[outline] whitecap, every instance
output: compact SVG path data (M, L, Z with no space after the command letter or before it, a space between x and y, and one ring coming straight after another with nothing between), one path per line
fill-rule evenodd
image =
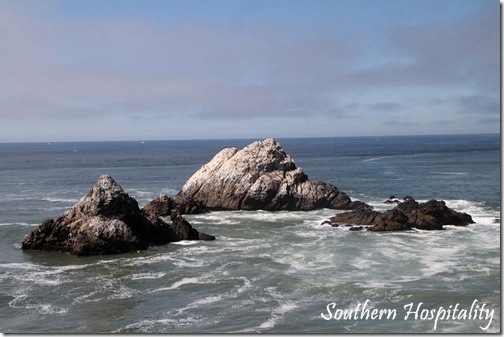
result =
M260 325L257 329L258 330L264 330L273 328L279 321L283 320L285 314L298 308L298 306L293 302L287 302L283 303L280 303L280 306L272 310L272 316L265 322Z
M383 156L379 157L375 157L362 160L362 162L371 162L379 160L392 158L395 156Z
M50 202L59 203L72 203L72 204L78 201L78 199L72 198L59 198L47 197L43 197L45 198L41 198L41 200Z
M143 320L139 322L127 325L123 328L112 331L114 333L122 333L129 330L138 330L142 333L160 333L159 329L156 326L156 330L154 332L153 330L156 325L172 325L176 328L178 328L190 325L192 326L196 325L200 320L195 317L188 316L190 317L165 318L155 319L149 319ZM168 331L172 333L174 331Z
M179 245L184 246L195 245L199 243L197 240L181 240L183 241L171 242L172 245Z
M207 265L207 264L208 263L203 260L185 259L187 260L181 259L177 259L175 260L174 261L174 265L179 267L192 268L198 268Z
M205 297L206 298L199 299L189 304L188 306L178 310L179 315L185 311L196 308L202 306L216 303L224 300L229 299L237 298L239 294L243 292L252 286L251 281L245 277L240 277L239 279L243 280L243 285L238 288L239 289L229 291L223 294L213 295Z
M146 265L153 264L166 261L172 261L175 259L169 254L159 254L152 256L143 256L132 258L126 258L118 261L124 266L141 266ZM103 260L98 262L100 264L106 264L113 263L115 260Z
M189 221L197 221L198 223L209 222L214 222L219 224L232 225L240 224L247 220L254 221L277 223L289 223L287 222L297 223L305 221L308 217L323 217L327 215L333 215L334 210L322 209L324 210L310 211L295 211L297 212L283 211L273 212L260 210L258 211L225 211L213 212L209 214L195 215L188 217Z
M435 174L448 175L452 175L461 176L468 175L468 172L448 172L436 171L431 172Z
M430 277L437 274L447 272L451 272L458 264L460 252L460 249L456 247L433 247L431 246L427 252L418 256L418 258L424 266L421 270L423 277Z
M64 314L68 312L68 309L54 306L50 304L31 303L27 303L30 298L27 294L21 293L11 295L15 298L8 303L9 307L14 308L18 308L35 309L39 313L44 315L49 314Z
M444 200L447 206L456 210L478 216L478 215L483 216L498 216L499 213L486 207L484 202L478 202L460 199L455 199L453 200Z
M67 308L56 307L51 305L52 304L38 304L34 305L29 305L25 307L28 309L36 309L39 313L44 315L49 314L64 314L68 312Z
M248 278L244 277L240 277L244 282L243 286L237 289L237 293L241 293L248 289L252 287L252 283L251 282Z
M377 266L382 265L382 263L375 261L369 257L363 258L357 257L352 260L351 265L352 265L357 268L363 270L369 270L369 268L373 266Z
M141 291L125 286L122 283L118 288L113 289L113 294L108 296L107 299L123 299L130 298L140 293L141 293Z
M0 264L0 267L4 268L17 269L29 269L33 270L34 269L38 269L38 265L37 265L33 263L26 262L24 263L10 263Z
M193 302L189 305L190 308L197 307L198 307L201 305L203 305L212 304L220 301L223 300L224 296L222 295L212 295L199 300L197 300Z
M38 223L35 224L31 223L17 222L14 222L10 223L0 223L0 226L22 226L35 227L41 225Z
M128 287L122 283L120 279L105 277L101 276L99 277L94 277L91 281L94 285L95 290L87 294L82 295L77 297L73 300L73 304L79 303L86 303L99 302L105 299L123 299L130 298L142 292L141 291L133 288Z
M8 303L9 307L14 308L19 308L18 302L21 302L25 300L28 296L29 295L23 294L13 294L14 299L12 300Z
M173 283L170 287L166 287L160 288L150 291L149 292L149 293L163 291L169 290L173 290L177 289L182 286L188 284L203 284L208 283L199 278L184 278L180 280Z
M166 273L156 273L151 272L147 273L142 273L132 274L131 277L132 280L149 279L158 279L163 277Z

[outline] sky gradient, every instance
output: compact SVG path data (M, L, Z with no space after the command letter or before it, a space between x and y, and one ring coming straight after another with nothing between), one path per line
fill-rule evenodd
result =
M36 141L146 140L235 138L365 136L482 133L498 133L500 129L500 10L498 0L165 0L88 0L84 1L68 0L0 0L0 142Z

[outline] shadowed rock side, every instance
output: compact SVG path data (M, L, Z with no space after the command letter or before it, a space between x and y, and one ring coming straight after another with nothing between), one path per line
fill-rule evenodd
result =
M159 217L162 216L171 216L172 211L176 210L181 214L198 214L205 213L209 212L208 208L203 204L193 199L184 200L182 204L177 203L174 199L165 195L160 194L154 199L145 205L142 210L147 213L152 214Z
M180 214L191 205L178 205L172 198L165 195L158 195L158 196L142 208L142 212L147 215L151 219L157 219L155 218L170 216L172 222L171 227L180 240L215 240L214 236L199 232L192 227ZM191 209L198 213L202 213L207 212L207 209L199 203L193 201Z
M161 217L170 216L173 210L177 210L177 206L172 198L165 195L160 194L154 199L145 205L142 209L143 213L149 214L156 217Z
M428 230L442 230L445 225L465 226L474 222L470 215L456 211L447 207L444 201L431 200L424 203L417 203L413 198L409 198L392 209L383 213L366 209L361 209L338 214L331 218L331 222L335 224L342 223L363 226L370 226L367 230L374 231L392 231L407 230L413 228Z
M323 208L344 209L371 208L360 201L351 201L350 197L330 184L319 182L315 183L311 182L301 168L297 168L293 160L272 137L263 141L257 141L240 150L233 148L226 148L219 152L213 159L194 174L186 183L174 200L179 204L183 204L192 199L205 205L211 210L266 210L270 211L289 210L310 210Z
M145 249L152 245L160 245L185 239L188 226L192 228L187 222L183 230L179 230L178 220L174 225L169 225L159 218L143 212L139 209L137 201L131 197L108 175L102 175L91 190L61 217L55 220L51 219L46 220L36 229L26 235L22 243L22 249L70 252L75 255L91 255L114 254Z

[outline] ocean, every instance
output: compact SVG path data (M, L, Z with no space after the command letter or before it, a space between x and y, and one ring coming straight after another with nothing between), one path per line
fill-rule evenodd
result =
M110 256L76 257L64 253L25 251L20 249L23 237L45 219L58 217L89 191L101 174L108 173L142 206L161 193L174 197L189 177L224 147L243 147L254 140L134 141L128 142L0 143L0 333L280 333L484 333L501 331L500 180L500 135L474 135L277 139L312 181L325 181L333 184L353 198L370 204L380 211L392 207L382 203L392 195L401 198L408 195L419 201L444 199L448 206L471 215L476 223L465 227L448 227L443 231L418 231L384 233L348 231L345 227L334 228L320 223L340 211L326 209L304 212L229 211L185 216L198 230L217 236L216 241L184 241L133 253Z

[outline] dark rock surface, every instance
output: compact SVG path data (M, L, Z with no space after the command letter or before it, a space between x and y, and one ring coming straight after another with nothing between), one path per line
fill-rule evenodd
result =
M233 148L226 148L215 155L213 159L194 174L186 183L175 199L176 203L183 205L192 199L205 205L211 210L266 210L270 211L289 210L310 210L323 208L344 209L371 208L360 201L352 201L349 196L332 185L324 182L312 183L301 168L297 168L293 160L272 137L263 141L257 141L240 150ZM191 209L186 209L186 213L190 213Z
M174 199L165 195L160 194L154 199L145 205L142 210L147 213L160 217L171 216L171 212L175 210L181 214L198 214L205 213L209 212L208 208L203 204L193 199L184 200L182 204L177 203Z
M409 196L406 201L402 202L390 210L383 213L367 209L360 209L348 212L337 214L329 220L333 222L363 226L371 226L367 229L373 231L392 231L407 230L413 228L428 230L443 230L445 225L465 226L474 222L469 214L461 213L447 207L444 201L431 200L424 203L419 203Z
M158 217L141 211L136 200L131 197L108 175L101 175L92 189L61 217L55 220L51 219L45 220L42 225L26 235L22 243L22 250L39 250L68 252L75 255L90 255L115 254L146 249L151 245L160 245L194 236L193 231L188 229L189 224L179 225L181 219L171 226Z
M384 203L387 204L398 204L402 201L398 200L395 196L390 196L389 199L385 200Z
M190 199L185 199L181 200L178 202L176 202L176 207L178 211L182 214L199 214L206 213L210 211L207 206L203 204L203 203L192 198L188 198Z
M143 212L150 215L158 217L163 217L170 216L173 210L177 210L177 205L175 204L174 199L165 195L160 194L154 199L145 205L142 209Z
M179 239L180 240L214 240L215 238L214 236L199 232L190 225L177 211L173 211L171 217L172 222L171 226L174 231Z

